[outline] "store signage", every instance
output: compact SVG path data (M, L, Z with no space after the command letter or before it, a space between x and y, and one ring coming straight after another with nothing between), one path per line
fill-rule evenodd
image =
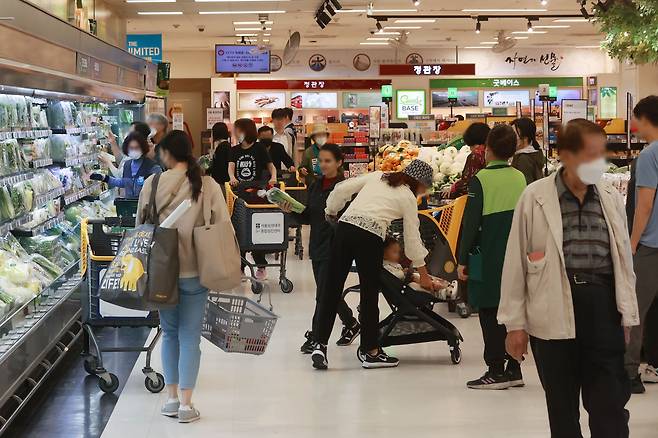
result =
M561 116L562 122L565 126L569 121L576 119L587 119L588 113L588 103L586 99L580 99L576 100L564 99L561 103Z
M226 118L225 115L226 111L222 108L207 108L206 112L207 112L207 129L212 129L215 123L223 122Z
M456 97L450 97L450 87L447 91L431 91L431 103L433 108L449 108L450 106L457 107L475 107L479 106L479 94L478 90L458 90L456 88L451 88L457 91Z
M550 51L535 56L518 54L520 52L515 52L513 56L507 56L504 63L511 64L513 69L516 69L517 65L539 65L548 66L551 71L558 71L564 58L564 57L552 51Z
M398 75L432 76L447 75L475 75L475 64L420 64L416 65L404 64L381 64L379 68L381 76Z
M458 88L454 87L449 87L448 90L447 95L448 99L458 99Z
M172 130L179 130L184 131L184 115L183 111L182 106L178 104L174 104L172 110Z
M297 92L291 94L290 106L293 108L304 109L334 109L338 107L338 102L337 93L298 92Z
M379 106L381 102L381 95L377 92L343 92L342 97L343 95L343 108L368 108L372 106Z
M391 84L391 80L355 80L256 80L241 80L237 81L237 90L304 90L308 89L327 90L378 90L384 85Z
M76 65L77 63L76 70L78 75L85 77L89 75L89 72L91 60L89 56L77 52L76 61Z
M425 103L425 90L397 90L396 99L396 115L398 119L405 119L412 115L417 115L424 114L426 106Z
M393 86L391 85L382 85L381 90L381 95L382 99L392 99L393 97Z
M128 34L126 37L126 49L133 55L151 62L157 63L162 61L162 34Z
M269 212L265 213L253 213L251 217L251 229L252 243L256 245L259 244L281 244L288 237L284 229L285 218L283 212Z
M411 121L424 121L435 120L435 115L433 114L421 114L417 115L409 115L408 119Z
M215 73L270 73L271 64L269 48L265 48L253 45L215 45Z
M553 99L557 99L558 93L558 88L554 86L550 86L549 89L549 97Z
M242 92L238 94L238 105L240 110L252 110L271 109L280 108L286 106L285 102L286 98L285 93L281 92L259 92L255 93L251 92Z
M583 87L583 77L501 77L499 78L485 78L463 79L430 79L430 89L446 89L452 87L463 88L536 88L543 83L549 83L554 86L561 87Z

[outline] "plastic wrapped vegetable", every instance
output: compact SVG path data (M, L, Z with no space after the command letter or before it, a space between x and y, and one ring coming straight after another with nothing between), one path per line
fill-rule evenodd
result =
M55 278L59 277L63 274L63 270L58 266L39 254L33 254L29 259L36 263L44 269L47 273Z
M10 194L12 203L14 210L15 215L18 216L28 211L26 208L23 191L20 184L16 184L16 185L10 188Z
M11 196L9 190L7 186L0 186L0 218L4 221L15 218L15 212Z
M290 204L293 212L300 213L304 211L306 207L286 193L275 187L270 189L266 192L264 194L270 202L279 205L281 205L286 202ZM261 191L259 191L259 195L261 195Z

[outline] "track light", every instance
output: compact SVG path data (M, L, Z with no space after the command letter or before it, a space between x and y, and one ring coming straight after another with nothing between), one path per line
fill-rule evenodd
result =
M478 19L476 23L475 32L476 34L480 34L481 30L481 23L479 19Z
M529 32L533 32L533 27L532 23L530 19L528 19L527 26L527 31Z
M342 5L340 4L338 0L330 0L327 2L332 4L334 9L336 10L340 10L342 9Z
M336 10L327 2L325 6L326 11L332 16L333 16L336 14Z
M376 21L376 26L379 31L383 31L383 28L379 21Z
M590 15L586 8L586 0L582 0L581 3L580 11L584 18L589 20L590 19Z
M413 5L416 7L420 6L420 2L421 4L420 0L412 0Z

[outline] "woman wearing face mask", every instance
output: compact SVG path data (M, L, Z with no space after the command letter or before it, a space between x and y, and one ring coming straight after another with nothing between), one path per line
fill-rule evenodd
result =
M137 199L138 198L145 181L151 175L162 171L161 167L155 162L145 156L149 149L146 139L143 135L138 132L131 132L125 139L123 143L123 154L129 158L124 162L122 177L107 176L99 173L94 173L90 175L90 179L106 182L112 188L119 188L124 190L123 197Z
M319 163L319 156L320 148L326 144L329 136L329 132L326 125L321 123L313 125L312 129L309 135L311 142L311 146L305 150L300 167L300 173L305 179L305 183L309 188L313 183L314 181L322 175Z
M337 222L329 263L326 289L320 299L317 322L313 335L316 342L312 357L313 366L317 369L327 369L327 346L332 330L346 279L354 261L360 278L361 350L365 356L362 366L367 369L398 366L399 360L389 356L379 347L379 311L378 307L379 279L383 263L383 245L388 228L393 220L403 219L405 253L420 274L420 283L423 288L433 291L433 284L425 265L425 259L428 253L421 239L417 205L417 197L423 195L432 184L433 171L430 165L420 160L414 160L401 172L385 174L379 171L346 180L337 185L327 199L325 213L330 221ZM338 219L341 212L351 200L349 205Z
M606 133L598 125L583 119L569 121L558 137L557 149L563 166L558 172L528 187L523 193L515 210L504 263L498 321L507 327L506 349L510 355L520 361L526 353L529 340L546 398L552 438L580 437L580 397L588 415L592 438L608 437L627 438L629 414L625 406L630 397L630 382L624 367L624 353L631 327L639 324L632 256L622 197L615 188L600 180L606 169Z
M544 170L545 158L536 139L536 125L530 118L520 118L513 121L512 124L518 138L517 149L511 161L511 166L522 172L526 179L528 185L544 176Z
M261 183L267 170L269 173L269 185L276 185L277 172L267 151L265 146L257 141L257 131L255 123L250 119L243 118L237 120L234 124L234 130L239 144L230 150L228 169L231 186L236 186L240 183Z
M313 331L317 331L318 305L326 288L332 243L334 234L334 226L326 220L325 213L327 199L337 183L341 182L344 178L341 168L343 161L343 155L340 147L334 144L326 144L320 148L318 161L323 175L309 187L306 208L301 214L292 213L301 223L310 224L309 254L312 261L312 267L316 285L316 306L312 321L312 330L305 333L306 341L301 348L302 354L309 354L313 352L314 345L313 338ZM341 337L336 343L340 346L346 346L351 344L360 332L360 326L346 302L340 297L337 312L343 324ZM280 208L290 214L291 209L289 204L285 204Z

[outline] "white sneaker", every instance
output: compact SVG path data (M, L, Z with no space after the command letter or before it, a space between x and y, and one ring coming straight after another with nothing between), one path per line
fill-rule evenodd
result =
M654 367L650 365L647 365L641 376L642 377L642 381L648 383L658 383L658 370Z

